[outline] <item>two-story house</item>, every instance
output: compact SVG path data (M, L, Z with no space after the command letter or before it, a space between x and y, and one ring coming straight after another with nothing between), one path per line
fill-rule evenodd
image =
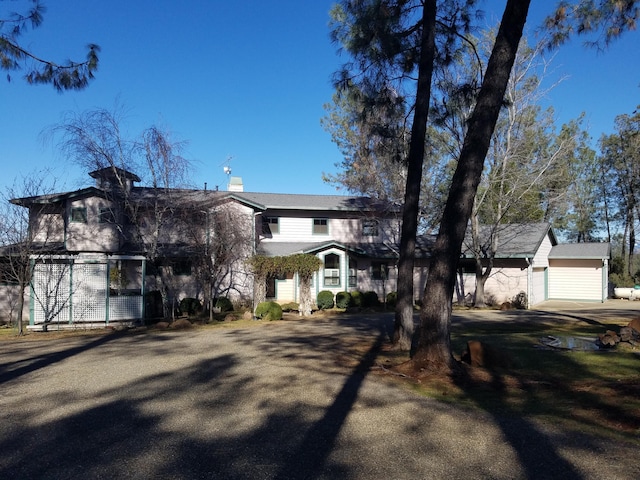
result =
M273 194L244 192L240 181L229 191L162 189L135 186L137 175L117 168L106 168L89 173L96 185L71 192L14 199L13 203L29 209L33 272L28 301L30 326L35 329L47 325L102 325L117 322L139 322L147 316L168 315L183 297L195 297L205 302L220 295L248 305L252 303L252 276L244 260L253 255L280 256L301 253L317 255L324 264L313 279L312 294L326 289L335 292L346 290L376 291L381 297L393 289L395 248L399 236L398 208L363 197ZM297 279L292 275L287 278L268 278L267 296L281 302L297 301L299 297Z
M11 202L29 209L32 274L27 300L30 328L72 325L102 326L116 322L137 323L147 317L168 316L183 298L192 297L206 303L220 295L247 306L253 304L253 276L245 260L253 255L282 256L303 253L317 256L323 264L312 280L312 297L322 290L376 292L380 300L396 289L400 207L359 196L284 194L244 192L240 178L233 178L228 191L154 188L135 186L141 180L133 173L112 167L90 172L96 185L71 192L15 199ZM491 278L485 283L485 292L500 303L523 291L532 305L548 299L574 299L603 302L607 297L609 244L559 245L548 223L519 226L513 235L502 235ZM267 297L282 303L299 301L299 283L295 274L267 279ZM415 260L414 287L416 301L425 283L432 239L420 236ZM466 246L461 256L458 291L464 295L474 292L475 278L472 258Z

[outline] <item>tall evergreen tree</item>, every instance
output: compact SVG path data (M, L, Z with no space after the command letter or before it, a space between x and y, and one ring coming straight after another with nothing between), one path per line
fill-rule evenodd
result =
M347 91L356 87L363 96L363 105L374 105L385 97L385 92L393 92L394 102L404 105L405 112L412 117L407 155L404 161L406 176L404 188L402 226L399 250L396 315L394 334L394 343L404 350L410 348L413 331L413 269L420 200L420 194L431 94L431 86L434 69L450 62L460 42L460 33L469 30L474 0L458 0L439 4L436 0L343 0L332 10L332 37L353 57L354 62L346 65L337 78L338 90Z
M607 184L605 191L609 200L609 205L618 205L618 210L612 213L622 225L624 233L621 245L621 254L624 264L624 272L630 276L634 274L634 258L636 238L636 222L640 220L640 108L631 115L626 114L617 116L615 120L615 133L601 137L600 144L602 168Z
M31 0L32 5L30 9L23 13L0 13L0 68L8 72L7 77L11 81L11 71L26 70L25 79L29 84L49 84L59 91L84 89L94 77L94 72L98 69L100 47L94 44L88 44L87 49L86 59L80 62L68 61L62 64L39 57L21 43L21 37L30 28L36 28L41 25L46 9L39 0Z

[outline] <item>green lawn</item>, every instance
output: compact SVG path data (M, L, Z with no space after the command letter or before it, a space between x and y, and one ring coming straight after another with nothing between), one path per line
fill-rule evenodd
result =
M418 378L393 376L421 394L473 408L479 408L492 413L520 415L541 419L581 431L620 436L640 441L640 350L620 346L610 350L590 351L574 351L545 348L539 339L549 336L564 336L594 338L607 329L616 330L629 321L615 321L611 323L553 322L492 321L466 322L461 325L452 324L452 349L457 360L469 340L479 340L504 350L513 359L513 366L506 369L493 369L475 368L462 364L461 372L451 377L422 376ZM384 351L379 360L383 373L393 373L392 367L407 360L408 355Z

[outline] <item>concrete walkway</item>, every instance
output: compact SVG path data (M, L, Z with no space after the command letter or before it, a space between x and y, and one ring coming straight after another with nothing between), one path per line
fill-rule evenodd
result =
M275 323L252 328L73 337L50 341L0 342L0 479L114 479L118 478L153 479L520 479L639 479L638 445L610 441L594 436L572 436L555 427L525 418L464 409L415 395L380 377L367 374L391 325L391 315ZM367 352L355 358L349 345L358 341Z

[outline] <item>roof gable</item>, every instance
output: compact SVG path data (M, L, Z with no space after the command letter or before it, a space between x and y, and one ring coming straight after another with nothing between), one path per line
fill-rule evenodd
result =
M496 258L532 258L536 254L545 238L549 237L552 245L557 245L557 240L549 223L541 222L542 223L519 224L509 224L494 226L481 226L480 231L481 242L485 249L488 247L492 235L497 235L498 241L496 253ZM472 242L470 229L468 229L462 248L462 254L463 258L473 258Z

